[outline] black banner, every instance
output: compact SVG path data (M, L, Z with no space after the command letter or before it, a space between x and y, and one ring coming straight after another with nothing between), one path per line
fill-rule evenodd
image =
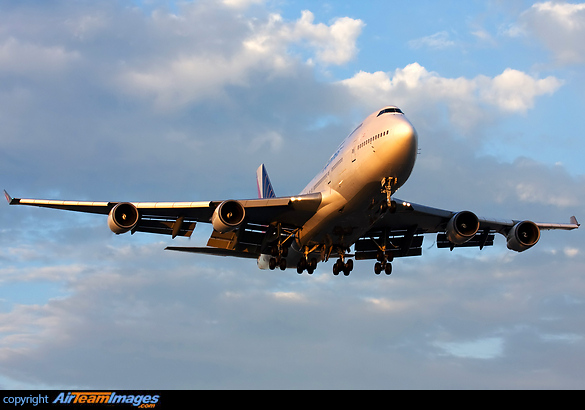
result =
M114 410L121 409L157 409L176 408L184 403L189 391L174 391L164 390L158 391L146 390L142 391L132 390L96 390L86 389L84 390L8 390L0 391L0 406L7 410L11 409L34 408L40 409L47 408L75 409L79 408L94 409L101 408Z

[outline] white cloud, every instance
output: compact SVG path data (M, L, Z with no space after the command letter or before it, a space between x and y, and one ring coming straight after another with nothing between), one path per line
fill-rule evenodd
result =
M278 291L280 292L275 292L273 293L273 297L278 300L290 302L295 302L297 303L302 302L306 302L306 297L302 293L296 292L288 292Z
M508 68L503 73L486 82L480 91L480 96L482 100L492 105L499 107L502 111L517 112L525 112L534 106L534 102L537 97L545 95L551 95L559 89L564 82L552 76L542 79L538 79L523 72Z
M362 21L346 17L335 19L332 24L328 26L322 23L318 24L314 24L314 15L309 11L303 11L301 17L293 26L290 38L299 41L306 40L316 51L317 60L323 63L338 65L344 64L351 60L357 53L356 41L361 32L363 25Z
M409 309L413 307L414 303L413 301L399 300L391 300L387 298L367 298L366 300L374 309L383 311L386 313L393 313L408 312Z
M563 2L549 2L533 4L529 9L522 13L519 19L519 27L511 33L526 32L530 33L540 40L555 56L558 62L564 64L585 63L585 43L583 39L585 35L585 3L578 4Z
M356 42L363 26L362 21L349 18L338 18L329 25L314 22L314 15L309 11L303 11L299 20L287 23L279 14L270 14L266 20L254 20L242 21L240 16L225 16L227 23L239 26L232 36L213 40L209 44L222 43L220 48L209 47L191 52L182 49L176 53L171 53L163 62L156 58L149 64L127 64L117 83L131 94L146 97L153 97L160 107L178 106L205 99L221 97L225 87L237 85L244 87L248 85L252 76L260 74L267 77L287 76L298 63L290 48L306 49L311 56L308 60L327 65L341 65L351 60L357 53ZM205 16L194 9L176 23L180 26L200 24ZM186 35L201 44L200 37L204 34L203 30L187 33L181 29L181 37ZM167 25L167 17L159 15L152 23ZM183 38L174 38L183 42Z
M473 128L481 117L485 116L484 106L496 107L500 112L515 113L523 113L533 107L537 97L553 94L562 85L562 81L552 76L540 79L520 71L508 68L501 74L492 78L482 75L472 78L446 78L437 73L429 71L418 63L413 63L389 73L383 72L370 73L361 71L351 78L341 82L358 98L373 107L383 106L389 103L407 106L411 109L426 110L438 103L444 104L449 107L451 121L464 129Z
M435 345L445 350L445 352L456 357L476 359L494 359L502 356L503 350L503 339L497 337L492 338L480 339L479 340L464 342L436 342Z
M414 49L427 48L440 50L454 46L455 44L449 37L449 33L445 31L441 31L432 35L418 39L412 40L408 42L409 46Z
M262 4L266 1L264 0L223 0L223 4L227 6L232 7L238 9L242 9L250 7L251 5Z
M562 2L550 2L538 3L533 5L532 8L539 13L547 14L559 23L565 26L570 30L583 29L583 22L582 18L585 17L585 3L577 4Z

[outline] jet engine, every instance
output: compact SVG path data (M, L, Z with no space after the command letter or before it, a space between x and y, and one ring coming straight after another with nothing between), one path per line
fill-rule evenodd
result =
M516 224L510 231L507 237L507 248L518 252L522 252L534 246L540 240L540 229L536 224L530 221L524 221Z
M137 225L140 218L138 210L132 203L120 203L113 207L108 216L108 226L115 234L122 234L127 232L134 228Z
M257 261L257 265L259 269L264 270L268 270L269 268L269 261L272 256L270 255L262 254L258 257Z
M243 222L245 217L245 208L239 201L229 200L221 203L215 210L212 216L211 221L214 229L221 233L225 233L237 230Z
M474 213L467 211L463 211L454 215L447 224L446 232L448 240L454 244L459 245L463 244L473 238L479 229L479 222L478 218Z

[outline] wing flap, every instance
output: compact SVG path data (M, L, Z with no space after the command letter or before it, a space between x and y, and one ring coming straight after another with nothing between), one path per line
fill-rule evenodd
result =
M437 248L450 248L452 251L454 248L467 247L478 247L481 249L486 246L493 246L494 242L495 236L489 229L486 229L482 232L477 234L472 238L468 241L462 244L455 244L449 241L445 233L439 233L437 236Z
M227 257L233 257L253 259L257 259L260 255L247 252L231 250L229 249L223 249L203 247L168 247L164 249L167 250L183 252L209 255Z
M180 217L174 220L159 218L148 218L142 217L137 227L133 231L150 233L171 235L174 238L178 236L187 237L191 237L196 225L196 222L185 221L184 218Z
M387 229L379 230L372 230L358 240L355 244L355 260L379 259L380 251L386 255L390 260L401 257L422 256L423 235L419 233L417 226L412 226L406 229L392 231Z

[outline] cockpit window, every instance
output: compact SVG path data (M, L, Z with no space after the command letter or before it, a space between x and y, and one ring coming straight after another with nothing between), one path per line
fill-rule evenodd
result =
M386 108L379 112L378 117L384 114L389 113L394 113L403 114L403 113L399 108L393 107L389 107L391 108Z

